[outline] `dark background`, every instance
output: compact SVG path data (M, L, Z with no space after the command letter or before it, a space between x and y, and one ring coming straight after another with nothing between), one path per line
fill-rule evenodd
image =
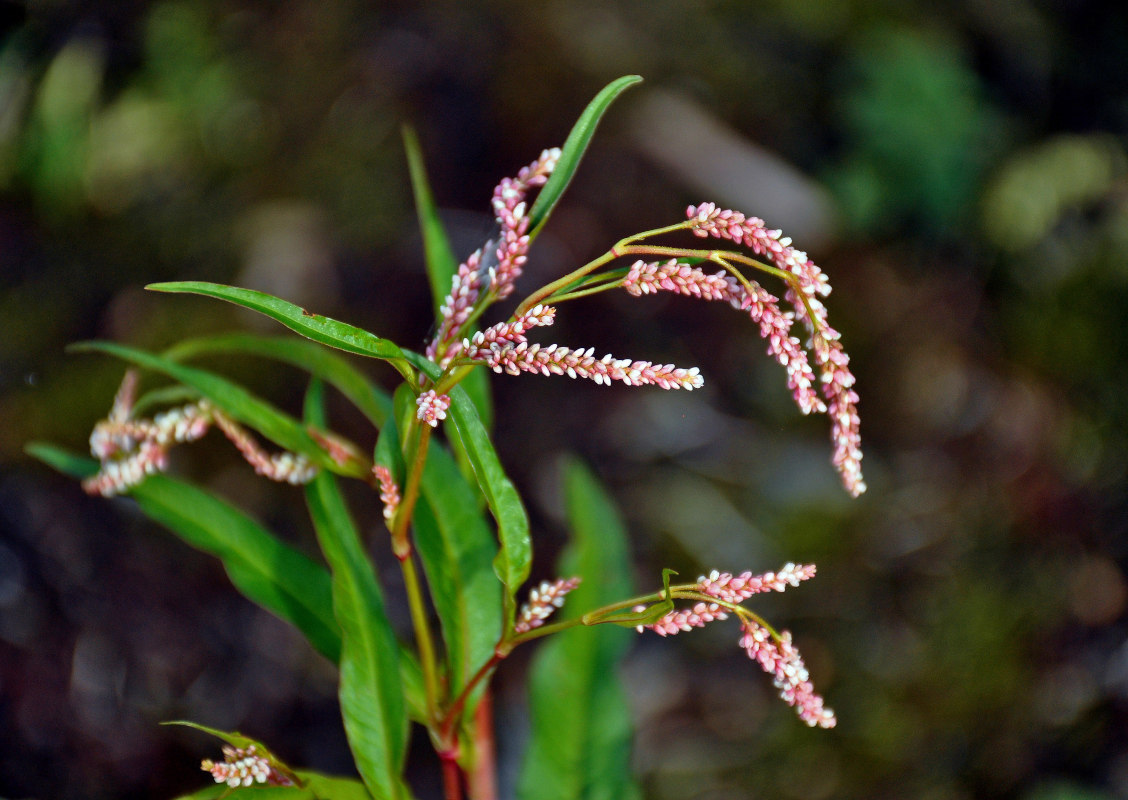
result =
M639 587L657 587L660 569L762 571L789 560L818 562L818 579L756 607L797 634L818 685L842 720L832 733L802 727L739 649L731 622L670 640L640 638L625 667L637 718L636 768L649 798L871 798L1077 800L1128 796L1126 555L1128 207L1128 12L1109 3L874 0L434 2L168 0L160 3L0 2L0 593L0 797L164 798L204 785L197 761L218 754L214 741L156 723L180 717L261 737L292 763L340 773L350 770L329 667L288 629L235 594L219 566L148 523L127 502L94 499L21 453L28 439L50 440L80 451L94 422L105 414L123 369L106 357L64 354L66 343L99 336L153 349L214 330L275 330L223 303L144 293L146 282L200 278L259 288L420 348L431 321L399 131L406 121L418 128L438 200L462 257L489 234L492 185L562 139L585 104L608 81L631 72L647 78L612 108L569 194L534 249L519 295L600 253L621 236L681 219L685 205L711 199L779 225L827 271L836 290L829 303L858 375L869 493L851 502L830 470L826 418L801 418L751 324L730 310L680 298L601 297L563 306L548 341L703 369L707 387L691 395L525 376L496 378L501 456L529 499L544 578L565 535L557 513L557 455L578 450L614 490L634 533ZM175 456L173 467L237 501L291 540L313 549L298 491L261 483L215 434ZM523 733L520 651L500 674L498 713L503 785L510 785ZM295 411L303 384L297 372L227 359L212 365ZM424 741L411 762L420 797L437 796ZM368 447L373 435L341 409L338 427ZM379 509L362 495L356 506L375 532Z

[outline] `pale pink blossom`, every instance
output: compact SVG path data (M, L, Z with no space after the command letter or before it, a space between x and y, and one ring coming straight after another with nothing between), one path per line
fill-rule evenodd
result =
M137 370L133 369L128 369L125 374L113 401L107 420L112 423L121 423L126 421L129 417L135 401L137 385L139 378Z
M504 178L494 190L491 204L501 230L496 241L490 241L461 264L452 281L452 288L439 310L439 328L426 350L427 357L444 367L459 351L458 333L471 315L484 292L489 292L492 299L504 299L510 295L527 259L529 244L526 196L530 188L543 185L559 161L560 149L553 148L544 151L534 162L520 170L516 178Z
M383 516L387 521L393 518L401 500L400 491L388 467L376 463L372 470L380 485L380 498L383 504Z
M420 394L416 399L417 407L416 417L433 428L437 426L439 422L445 419L451 402L449 396L439 394L433 390L429 390Z
M838 333L824 323L821 329L813 334L813 347L816 362L820 367L822 388L832 423L832 440L835 446L833 462L841 475L844 487L855 497L864 492L866 488L861 469L860 420L857 410L858 396L853 387L855 380L849 368L849 357L841 346Z
M457 340L453 338L470 316L481 292L483 274L479 267L483 252L479 250L473 253L459 267L452 281L452 288L439 309L439 328L426 350L427 357L444 367L456 354L459 348Z
M824 273L808 258L807 254L792 247L790 238L782 235L782 231L768 229L763 221L756 217L747 217L739 211L718 208L712 203L705 203L687 208L687 217L695 222L691 231L697 236L723 238L748 247L758 254L764 256L778 268L794 275L802 291L810 297L830 295L831 288Z
M623 282L623 287L634 296L667 291L708 300L723 300L730 298L730 287L727 274L724 270L709 275L699 268L679 263L675 258L663 263L638 261L631 266Z
M98 473L82 482L83 489L90 494L98 494L107 497L122 493L137 485L150 475L163 471L167 466L167 449L153 440L144 440L139 443L136 450L121 458L103 462Z
M776 572L768 572L756 575L748 571L736 576L726 572L720 573L713 569L708 576L698 577L697 589L704 593L730 603L738 604L755 594L772 591L783 592L788 586L795 587L800 583L813 577L816 573L815 565L798 565L789 562Z
M552 582L544 581L530 591L528 601L521 606L514 627L515 633L524 633L541 626L558 608L562 607L566 595L578 586L581 580L578 576L566 579L558 579Z
M529 372L545 375L567 375L573 378L585 378L607 386L616 380L633 386L656 385L666 389L681 389L690 390L702 387L703 381L697 368L678 368L673 365L656 365L650 362L615 358L609 354L600 359L594 358L594 348L575 350L554 344L544 347L540 345L523 342L517 344L495 345L488 350L480 352L476 358L498 373L505 372L512 375Z
M832 710L825 707L823 698L815 693L807 670L798 650L794 647L790 632L783 631L776 640L766 628L753 621L745 619L742 623L742 636L739 643L751 659L759 664L764 671L773 676L773 683L780 692L780 697L795 709L801 719L809 725L830 728L836 726L836 718Z
M687 218L693 221L691 230L696 236L722 238L747 246L770 261L775 267L790 274L794 280L785 296L794 308L793 317L803 321L811 336L810 344L819 373L826 410L832 421L832 438L835 448L832 460L848 492L855 497L867 489L861 469L860 420L857 412L858 394L852 389L854 378L849 368L849 358L842 347L839 334L829 325L825 306L822 301L832 291L826 276L803 251L795 249L781 231L768 229L760 219L746 216L737 211L717 208L712 202L687 208ZM779 351L776 358L786 365L792 357L783 350L793 345L782 326L773 319L770 324L779 329ZM788 380L794 392L809 391L811 376L804 373L802 377Z
M703 627L709 622L727 619L727 613L716 603L697 602L691 609L674 609L652 623L636 626L640 633L644 630L651 630L663 637L674 635L681 632Z
M532 327L553 325L556 309L550 306L538 305L512 321L500 323L478 332L468 339L463 340L462 355L474 359L478 358L497 347L526 342L525 332Z
M303 455L285 451L275 454L268 454L258 445L249 433L228 416L217 411L212 413L216 424L236 447L259 475L278 482L285 482L296 485L307 483L316 476L318 469Z
M223 783L232 788L246 787L256 784L266 784L274 786L294 786L293 781L274 766L268 758L257 754L255 746L251 745L244 749L225 745L223 749L225 760L218 763L206 758L201 764L201 768L212 775L216 783Z
M777 299L755 282L749 282L750 291L734 277L722 270L711 274L672 259L664 263L647 263L639 260L630 268L623 282L624 289L636 296L663 291L673 292L706 300L724 300L737 309L746 312L759 326L762 337L768 342L768 351L787 371L788 385L799 408L805 414L825 411L826 407L815 388L816 379L800 340L790 334L793 316L780 311Z

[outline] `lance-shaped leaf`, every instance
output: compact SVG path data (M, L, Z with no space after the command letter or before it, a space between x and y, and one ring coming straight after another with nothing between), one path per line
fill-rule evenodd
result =
M409 126L405 126L402 132L414 197L417 216L421 231L427 273L432 293L434 311L437 317L440 306L451 289L452 281L458 267L458 261L454 253L434 202L420 146L414 130Z
M242 387L216 374L137 349L110 342L88 342L70 346L73 350L103 352L164 374L194 389L235 420L255 429L285 449L303 454L316 464L332 471L353 477L367 477L370 466L365 463L351 459L342 464L331 458L298 421L252 394Z
M563 146L561 156L552 174L540 191L529 213L530 223L530 240L535 239L572 179L603 115L615 99L626 89L642 80L640 76L628 75L613 81L597 94L578 119Z
M631 633L614 625L574 628L553 636L535 655L530 677L531 738L518 783L519 800L616 800L641 796L630 774L630 748L632 733L629 708L615 668L630 643ZM630 595L630 563L625 532L611 501L587 468L572 460L565 466L565 495L573 539L560 564L558 575L581 575L583 583L569 595L563 612L572 618L590 607L610 604Z
M497 524L500 547L494 562L494 570L506 588L503 598L506 609L506 625L511 625L515 609L514 595L529 575L532 553L528 515L515 486L506 474L485 428L472 401L460 386L455 386L448 392L452 402L448 413L473 469L475 478ZM433 379L438 379L440 369L424 357L409 351L405 351L415 366Z
M147 516L168 528L190 545L219 558L236 588L249 599L295 625L317 650L336 663L339 659L341 646L340 631L333 614L329 574L323 567L279 540L246 514L208 492L159 473L151 476L130 490L130 495ZM97 473L97 462L70 454L49 445L35 444L28 447L28 453L76 479Z
M401 775L406 752L407 719L398 659L398 645L384 609L382 597L372 568L333 476L323 471L306 488L307 500L321 546L332 571L333 607L342 632L339 697L346 732L359 772L375 799L407 797Z
M416 548L422 560L435 609L440 619L452 677L451 696L457 696L470 678L490 658L501 635L502 615L501 586L491 566L498 549L492 532L478 509L476 492L464 479L450 454L432 440L422 479L423 498L417 507L414 519Z
M197 294L221 299L268 316L311 340L356 354L389 361L408 381L412 379L411 371L400 348L388 340L380 338L365 330L312 312L280 298L259 291L206 282L186 281L150 284L146 288L153 291Z
M359 771L371 794L379 800L405 798L408 794L403 784L402 773L406 750L408 724L395 635L385 611L380 586L334 476L322 471L306 488L307 501L320 545L332 572L332 606L342 634L339 695L346 734ZM312 424L325 425L321 385L315 382L307 395L306 417Z
M391 400L387 393L343 357L311 341L288 336L268 337L237 333L197 338L181 342L163 353L164 357L174 361L183 362L207 355L232 353L258 356L288 363L305 370L337 389L351 402L378 428L382 428L391 411Z

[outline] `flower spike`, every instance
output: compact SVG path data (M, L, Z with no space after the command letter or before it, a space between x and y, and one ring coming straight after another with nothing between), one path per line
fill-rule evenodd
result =
M579 585L581 580L578 576L565 579L558 579L553 582L543 581L535 588L530 591L528 601L521 606L514 627L515 633L524 633L543 625L545 620L563 605L565 596Z
M837 723L834 712L825 706L822 697L815 693L805 665L788 632L774 633L757 616L739 604L755 594L773 591L783 591L813 577L816 571L815 566L787 563L779 571L754 575L747 571L738 576L713 570L708 576L701 576L694 585L665 588L662 594L668 597L697 600L691 608L671 610L653 622L636 626L637 631L651 630L664 637L699 628L713 621L726 619L730 612L740 617L742 634L739 643L751 659L770 675L783 700L795 708L801 719L811 726L832 727ZM637 614L646 611L646 605L632 608Z

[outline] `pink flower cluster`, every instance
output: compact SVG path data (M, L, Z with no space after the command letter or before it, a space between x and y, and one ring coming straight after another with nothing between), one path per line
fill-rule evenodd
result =
M391 520L395 514L401 500L400 491L389 469L385 466L376 463L373 467L373 473L380 485L380 498L383 504L383 517L387 520Z
M699 389L703 382L697 368L678 368L673 365L656 365L650 362L615 358L609 354L600 359L595 358L593 348L575 350L554 344L544 347L538 344L529 344L524 334L531 327L552 325L556 309L539 304L512 322L498 324L463 341L462 353L465 357L482 362L498 373L505 372L512 375L529 372L545 375L555 374L590 379L605 386L616 380L631 385L657 385L665 389Z
M304 456L287 452L268 456L244 429L205 400L157 414L153 419L130 419L137 379L135 371L129 370L124 378L108 417L96 424L90 438L91 453L100 460L100 472L82 482L83 488L90 494L110 496L127 491L150 475L166 469L168 450L175 444L194 441L204 436L213 423L223 431L258 473L273 480L298 484L310 481L318 470Z
M792 643L792 637L788 631L784 631L776 638L764 627L751 620L744 619L742 623L742 636L739 643L753 661L757 662L765 672L773 676L773 683L780 692L780 697L789 705L795 708L800 718L809 725L830 728L835 727L837 720L832 709L825 707L823 698L815 693L807 669L799 652Z
M826 276L807 254L792 247L791 240L778 230L768 229L761 219L706 203L686 208L692 232L699 237L714 237L746 246L789 276L786 297L793 309L785 313L780 308L778 299L753 282L743 283L722 272L709 275L695 267L671 261L664 264L637 262L630 270L622 285L635 296L664 290L710 300L723 300L748 313L760 326L761 334L768 342L768 351L788 371L788 384L802 413L825 412L830 416L835 449L832 460L849 494L859 496L866 488L861 468L860 426L854 377L849 368L849 357L840 343L840 334L829 325L823 299L832 291ZM810 335L810 348L819 376L822 399L815 390L815 373L800 340L790 333L795 319L803 320Z
M749 570L735 577L730 573L719 573L715 570L708 575L699 577L697 588L703 593L730 603L738 604L755 594L772 591L782 592L789 586L796 587L801 582L812 578L816 573L815 565L798 565L789 562L777 572L768 572L761 575L753 575Z
M205 400L161 413L152 419L130 419L128 415L132 405L132 387L136 383L135 373L129 371L107 419L96 424L90 438L91 453L101 462L98 474L83 481L82 486L87 493L108 496L119 494L140 483L148 476L167 469L167 451L175 444L193 441L202 437L211 425L215 412Z
M478 306L484 292L488 293L490 300L503 299L511 293L526 261L529 244L526 197L529 190L545 184L561 155L557 147L542 152L538 159L520 170L516 178L504 178L495 189L491 203L501 229L498 241L487 243L460 265L452 282L452 288L439 310L440 318L439 329L426 350L427 357L444 367L459 353L458 335ZM494 248L487 255L486 248Z
M294 786L293 781L277 769L268 758L257 754L255 745L250 745L245 749L224 745L223 750L225 761L217 763L205 758L200 767L205 771L211 773L216 783L226 783L230 788L246 787L256 784L266 784L274 786Z
M257 474L272 480L297 485L307 483L316 476L318 469L305 456L284 451L276 454L267 454L257 443L248 432L224 414L215 411L213 415L215 423L252 466Z
M544 581L530 591L528 601L521 606L514 627L515 633L524 633L543 625L545 620L563 605L565 596L579 585L581 580L578 576L565 579L558 579L552 582Z
M651 630L663 637L675 635L680 632L687 632L695 628L704 627L708 622L727 619L727 615L717 603L698 602L691 609L673 610L657 620L653 623L637 626L636 630L640 633L644 630ZM645 607L635 607L636 611L643 611Z
M738 604L755 594L772 591L783 591L813 577L816 571L815 566L788 563L778 571L754 575L747 571L737 576L715 571L699 578L697 584L687 591L685 587L680 587L679 592L704 594L719 601L698 600L690 609L674 609L652 623L637 626L637 631L650 630L664 637L703 627L711 621L727 619L726 608L737 613L741 620L742 635L739 644L773 679L783 699L796 709L801 719L809 724L829 728L836 724L834 712L824 706L824 700L814 692L806 667L788 632L776 636ZM634 612L644 611L646 606L635 606Z
M451 402L449 396L437 394L433 389L424 392L416 399L417 407L417 418L425 422L432 428L437 427L438 423L445 418Z
M825 411L826 407L814 389L815 377L799 339L790 335L792 316L781 311L776 298L754 282L750 282L751 293L733 277L722 271L711 274L672 259L664 263L650 263L639 261L632 265L623 281L623 287L635 297L665 290L706 300L725 300L736 309L745 311L760 326L761 334L768 342L768 351L787 370L789 387L801 411L805 414Z

